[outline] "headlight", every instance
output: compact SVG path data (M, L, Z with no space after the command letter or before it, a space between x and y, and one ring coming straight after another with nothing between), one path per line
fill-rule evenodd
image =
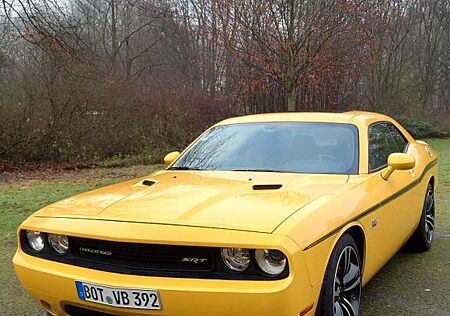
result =
M43 236L41 232L33 231L28 231L27 229L26 234L29 245L34 251L39 252L43 250L44 246L44 240Z
M266 249L262 250L255 250L255 258L257 263L261 270L268 274L272 275L276 275L281 274L284 270L286 266L287 262L287 258L281 251L277 250L271 250Z
M60 254L64 254L68 251L69 247L68 237L64 235L50 234L48 236L48 241L49 243L56 252Z
M226 266L232 270L240 272L246 270L250 263L250 253L248 249L238 248L222 248L221 253L222 259Z

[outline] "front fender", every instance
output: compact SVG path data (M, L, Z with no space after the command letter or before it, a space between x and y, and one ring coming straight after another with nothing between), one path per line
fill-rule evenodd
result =
M322 283L328 263L336 244L342 236L351 229L356 227L361 229L363 235L362 242L362 249L366 249L366 244L365 239L366 233L364 228L358 221L350 223L334 234L323 240L319 243L310 248L303 250L306 265L308 270L309 280L312 287L315 287ZM363 277L364 275L364 264L366 257L366 251L363 251L362 255L363 269ZM365 284L364 276L363 278L363 283Z

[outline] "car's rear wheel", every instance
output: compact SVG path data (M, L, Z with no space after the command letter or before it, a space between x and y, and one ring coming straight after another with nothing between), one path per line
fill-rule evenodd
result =
M316 312L316 316L358 316L360 312L362 286L361 277L361 262L359 250L354 239L348 234L344 234L340 239L334 249L327 267L322 287L318 308Z
M434 190L432 185L428 184L427 190L425 196L421 217L419 224L411 240L412 247L417 251L422 252L429 250L431 246L434 237L435 219L435 205Z

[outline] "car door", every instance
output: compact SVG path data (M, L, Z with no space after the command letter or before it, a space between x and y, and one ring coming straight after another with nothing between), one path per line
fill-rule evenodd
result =
M417 175L410 171L395 171L387 181L382 178L381 174L387 166L388 156L392 153L408 151L408 145L405 137L399 132L395 126L388 122L379 122L371 125L368 130L368 156L369 174L365 187L370 199L372 206L368 211L368 215L362 218L362 223L367 233L366 238L368 254L372 257L366 261L368 271L377 271L394 255L409 237L417 224L417 208L420 203L420 196L413 186L413 182L417 179Z

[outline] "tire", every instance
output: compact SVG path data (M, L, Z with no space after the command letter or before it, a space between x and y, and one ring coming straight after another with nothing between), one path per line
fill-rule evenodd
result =
M354 239L348 234L344 234L337 243L333 251L327 267L322 286L318 307L316 312L316 316L360 316L362 284L361 279L361 261L358 247Z
M419 224L410 241L411 248L418 252L423 252L428 251L431 247L434 235L435 217L435 207L434 190L432 185L428 184L426 192L421 216Z

